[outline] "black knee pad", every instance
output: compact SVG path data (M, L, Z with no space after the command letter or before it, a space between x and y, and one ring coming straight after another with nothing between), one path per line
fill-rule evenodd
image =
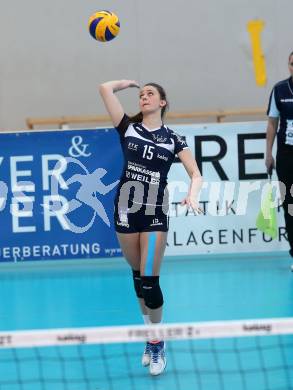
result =
M143 298L141 290L141 278L140 271L132 270L133 275L134 289L135 287L136 296L139 298Z
M163 296L159 283L159 276L141 276L141 292L145 302L145 304L148 308L152 309L156 309L162 306L164 302L163 300Z

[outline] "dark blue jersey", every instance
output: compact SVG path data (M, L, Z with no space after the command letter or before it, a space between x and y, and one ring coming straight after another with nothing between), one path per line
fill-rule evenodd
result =
M290 78L285 80L281 81L275 85L271 93L268 107L267 111L267 115L270 117L280 118L278 133L277 134L278 146L281 147L284 145L289 145L293 146L293 84L291 76Z
M164 197L167 184L167 176L176 154L187 148L188 148L185 139L163 124L159 129L149 130L140 123L134 123L130 122L129 117L125 114L117 128L119 135L125 162L123 171L117 194L116 201L121 201L120 197L124 198L123 204L130 202L140 204L160 206L168 203L167 195Z

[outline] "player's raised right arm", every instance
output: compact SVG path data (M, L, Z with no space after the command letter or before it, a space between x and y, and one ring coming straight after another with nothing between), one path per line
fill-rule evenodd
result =
M115 92L131 87L135 87L140 88L136 81L132 80L116 80L114 81L109 81L104 83L100 85L99 90L101 96L104 102L106 108L111 118L112 122L115 127L119 125L124 115L124 110L119 100L115 94Z

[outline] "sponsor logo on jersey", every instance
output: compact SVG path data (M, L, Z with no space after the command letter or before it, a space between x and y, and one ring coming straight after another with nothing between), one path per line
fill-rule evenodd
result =
M177 140L181 145L182 146L186 146L185 136L184 138L184 136L180 136L180 135L174 132L174 134Z
M152 226L162 226L163 224L164 223L158 220L160 219L154 218L152 222L153 223L149 225Z
M167 138L156 134L152 134L151 132L153 140L156 142L161 143L165 143L167 140Z
M120 226L124 227L129 228L129 224L125 222L121 222L117 221L116 223L119 227Z
M167 162L168 161L168 157L164 155L160 155L158 152L157 157L159 159L161 159Z
M152 176L158 178L160 178L160 172L152 171L142 167L134 165L135 164L129 163L128 162L128 167L127 169L138 173Z
M130 150L137 151L138 149L138 145L132 142L129 142L128 145L128 149Z
M145 182L145 183L159 185L160 181L158 178L152 177L132 172L126 171L125 174L126 178L134 180L134 181Z

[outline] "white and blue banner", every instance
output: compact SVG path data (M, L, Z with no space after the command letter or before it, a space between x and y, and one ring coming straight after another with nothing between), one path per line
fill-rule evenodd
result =
M115 194L115 188L119 180L123 163L118 134L114 130L100 129L98 130L81 130L8 133L0 135L0 256L1 262L29 260L77 258L90 258L120 255L121 253L113 228L113 201Z
M123 166L122 154L118 136L114 129L93 129L89 130L37 131L0 134L0 261L5 262L47 259L45 260L122 256L113 227L113 202L116 189ZM189 179L181 163L175 162L171 168L169 176L170 208L170 227L166 255L194 255L198 253L223 253L283 250L288 249L277 179L274 175L272 184L279 223L277 239L273 240L257 230L255 223L262 199L268 189L264 163L266 122L217 124L169 126L183 135L196 159L205 181L200 196L200 203L204 215L196 215L179 204L188 191Z
M172 255L193 255L197 253L224 253L255 252L288 250L288 246L278 181L275 172L272 177L273 199L272 207L276 208L278 223L277 238L273 240L259 231L256 227L256 219L261 207L261 200L265 198L269 188L265 165L266 131L266 122L256 122L173 126L174 130L185 136L188 144L196 159L204 180L204 184L200 196L200 205L203 210L203 215L197 215L180 206L180 202L188 189L189 179L181 163L173 164L169 177L169 188L171 196L170 219L167 254Z

